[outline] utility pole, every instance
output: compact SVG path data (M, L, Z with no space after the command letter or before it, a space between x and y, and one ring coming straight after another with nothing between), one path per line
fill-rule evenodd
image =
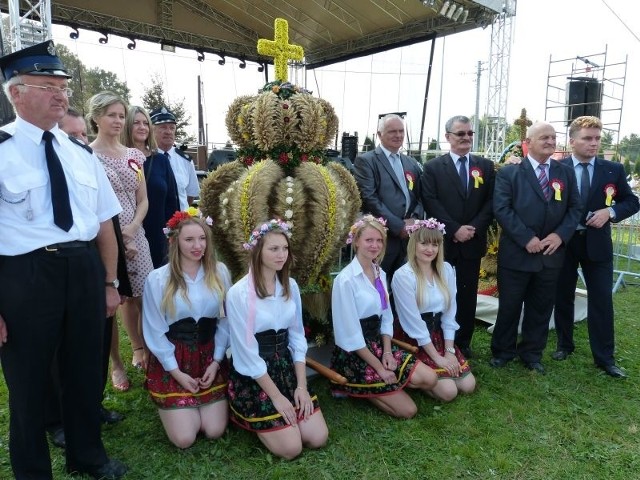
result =
M482 68L482 62L478 60L477 64L476 81L476 101L475 110L474 127L473 127L475 134L473 138L473 144L472 151L477 153L479 146L479 124L480 126L479 117L480 95L480 84Z

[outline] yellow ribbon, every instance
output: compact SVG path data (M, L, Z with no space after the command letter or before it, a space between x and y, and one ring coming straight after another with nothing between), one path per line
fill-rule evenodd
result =
M557 201L561 201L561 186L556 183L555 183L552 185L555 192L554 199Z

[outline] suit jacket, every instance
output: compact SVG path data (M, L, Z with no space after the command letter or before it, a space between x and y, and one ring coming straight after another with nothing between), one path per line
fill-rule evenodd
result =
M537 272L546 267L560 268L563 264L567 243L574 233L580 219L582 207L574 169L554 160L549 161L550 166L548 175L551 189L551 199L547 201L538 182L537 175L527 157L518 165L507 165L500 168L496 175L493 201L495 217L502 228L498 254L498 265L521 271ZM554 254L548 255L528 253L525 247L530 240L536 236L541 240L551 233L558 234L563 243ZM557 180L561 185L560 200L556 200L551 184Z
M436 218L445 224L444 251L447 259L466 258L480 258L485 255L487 247L487 230L493 218L493 207L492 203L495 178L495 166L492 161L478 156L470 155L468 168L471 176L472 169L479 169L483 182L475 188L473 177L469 181L468 192L464 193L461 181L450 154L446 154L428 161L425 165L421 181L421 189L422 201L427 216ZM476 235L466 243L454 242L454 235L462 225L470 225L476 227Z
M415 159L402 154L400 156L405 174L405 181L409 190L410 200L409 208L407 209L405 197L398 179L385 154L379 146L373 151L367 152L356 157L354 164L354 176L360 191L364 212L385 218L390 232L398 237L404 227L404 218L423 218L424 212L420 199L420 177L422 173L421 167ZM406 180L408 176L412 177L411 181Z
M589 193L586 204L583 209L580 221L584 223L587 212L607 208L605 191L608 185L614 185L616 192L613 197L612 207L616 214L615 222L621 221L635 214L640 209L638 197L632 191L626 179L626 175L622 164L596 158ZM599 228L588 227L586 232L587 252L589 259L601 262L613 260L613 253L610 222ZM560 161L573 169L573 162L571 156Z

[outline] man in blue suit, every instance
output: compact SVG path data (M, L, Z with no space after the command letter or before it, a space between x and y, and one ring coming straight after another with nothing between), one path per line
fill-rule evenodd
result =
M380 144L375 150L356 157L354 164L354 177L361 193L363 213L370 213L377 217L382 217L387 221L388 233L386 251L381 266L386 273L389 284L395 271L405 263L406 257L407 234L404 228L406 224L413 224L415 219L422 219L424 212L420 199L420 184L421 168L416 160L398 152L404 141L405 131L403 118L390 113L379 120L378 133Z
M602 123L596 116L581 116L572 121L569 130L569 141L572 148L572 155L560 161L575 170L577 181L584 206L576 232L568 243L566 256L558 282L554 315L557 335L557 349L551 356L556 360L565 360L575 349L573 338L574 304L578 264L582 270L588 294L588 327L591 350L596 365L612 377L623 378L627 376L614 362L614 314L612 296L613 264L613 253L611 233L611 222L619 222L636 213L640 208L638 198L631 190L622 164L596 158L600 146Z
M551 159L556 147L556 132L551 124L539 121L528 128L526 140L529 152L520 164L504 166L497 172L493 199L495 217L502 228L498 254L498 287L500 294L499 307L491 345L493 356L489 364L494 367L502 367L518 355L528 369L544 374L545 370L541 362L542 354L547 342L549 323L554 304L554 296L559 273L564 261L566 245L574 233L579 221L581 210L581 202L573 169ZM521 342L517 342L518 326L523 305L524 309Z

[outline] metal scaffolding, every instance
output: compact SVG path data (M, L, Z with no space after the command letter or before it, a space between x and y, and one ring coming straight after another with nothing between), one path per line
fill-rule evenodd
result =
M9 20L9 33L6 37L2 31L3 37L9 39L8 45L3 45L3 55L9 53L19 50L52 38L51 5L51 0L45 0L35 1L31 0L8 0Z

